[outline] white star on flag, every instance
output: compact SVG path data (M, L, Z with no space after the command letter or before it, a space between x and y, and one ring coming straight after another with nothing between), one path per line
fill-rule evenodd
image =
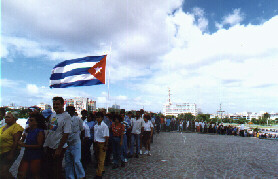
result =
M99 73L102 68L103 67L99 67L95 68L96 72L95 71L96 74Z

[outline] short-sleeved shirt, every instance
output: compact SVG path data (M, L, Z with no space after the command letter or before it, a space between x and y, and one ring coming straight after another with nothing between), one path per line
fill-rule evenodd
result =
M111 127L112 123L107 116L104 116L103 121L108 127L109 129Z
M83 125L85 132L85 137L87 137L91 139L90 127L84 122L83 121Z
M166 122L166 126L170 126L171 119L167 119Z
M89 127L90 135L90 139L94 139L94 130L93 130L96 123L98 123L94 121L86 122L88 121L84 122L84 124L85 122L88 127Z
M125 129L124 125L120 123L117 125L115 125L117 124L113 122L112 124L112 128L113 136L115 137L119 137L124 134L125 130Z
M43 149L41 148L25 148L23 158L25 160L35 160L42 159L43 153ZM26 144L29 145L37 145L38 143L37 138L39 134L39 133L45 131L42 129L37 128L32 130L30 129L26 135Z
M124 121L127 122L128 126L132 125L131 124L131 119L127 116L125 116Z
M48 129L46 133L46 137L44 145L44 147L48 147L53 149L57 149L59 145L61 139L64 133L68 134L72 132L71 121L71 116L66 112L65 112L61 114L57 114L55 113L51 115L49 124L48 125ZM67 146L66 142L65 145L62 147L64 148L68 147Z
M72 133L71 132L68 138L68 142L67 140L68 145L75 145L79 142L81 142L80 135L82 130L83 131L84 129L83 122L81 118L77 116L73 116L71 117Z
M94 141L99 142L105 142L105 137L109 137L109 129L107 125L102 121L100 125L97 122L96 125L94 127Z
M127 121L122 121L121 124L124 125L124 134L126 134L129 127L129 125Z
M143 125L144 131L151 131L151 128L153 128L153 126L152 122L148 120L146 123L145 121Z
M164 124L165 123L164 120L164 118L160 118L161 122L159 123Z
M155 123L155 117L152 117L151 120L152 123Z
M0 128L0 154L2 154L8 152L12 149L13 141L13 136L18 132L23 132L23 127L16 123L15 123L9 127L4 131L2 130L4 129L6 125Z
M145 121L141 118L137 119L137 120L134 118L132 118L131 123L132 129L131 133L134 134L141 134L141 130L143 126L144 122Z
M181 121L180 124L180 126L183 126L183 121Z

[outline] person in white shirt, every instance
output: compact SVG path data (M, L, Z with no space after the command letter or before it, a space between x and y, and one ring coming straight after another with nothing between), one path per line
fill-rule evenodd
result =
M108 148L109 133L109 129L108 127L103 121L104 116L102 112L97 112L95 115L97 123L94 127L94 148L96 153L98 166L97 165L96 176L95 178L102 178L102 174L104 170L104 163L106 155L106 152Z
M204 132L205 126L205 122L203 122L205 121L201 122L202 130L203 134Z
M61 97L54 97L53 100L53 108L56 113L51 114L50 121L47 127L45 143L44 144L46 155L44 164L45 164L44 170L46 171L46 178L53 178L58 179L62 177L62 162L67 145L66 143L69 135L72 131L71 124L71 116L66 112L64 112L64 99Z
M131 121L132 130L131 133L132 137L131 135L131 143L130 154L133 155L134 151L134 141L136 144L136 152L135 157L138 158L139 158L140 142L141 133L144 121L143 120L140 116L141 116L140 111L136 111L136 118L133 118Z
M151 137L153 134L153 124L152 124L150 116L147 114L144 115L143 131L143 142L145 147L145 151L146 150L144 154L151 155L150 152L150 147Z
M69 135L67 143L68 147L65 153L65 170L66 178L69 179L74 179L76 175L78 179L86 177L85 176L85 172L82 165L81 160L81 134L82 132L84 137L84 129L83 122L81 118L77 116L75 116L75 107L73 106L67 106L66 110L71 116L72 133Z
M89 112L88 114L86 110L82 110L81 113L81 119L83 120L84 132L85 130L84 135L81 135L81 159L82 165L85 171L86 171L88 165L91 161L91 150L90 150L93 143L93 135L94 137L93 131L93 127L95 123L95 121L93 121L93 113Z
M183 125L184 121L181 119L179 123L179 131L182 132L183 130Z

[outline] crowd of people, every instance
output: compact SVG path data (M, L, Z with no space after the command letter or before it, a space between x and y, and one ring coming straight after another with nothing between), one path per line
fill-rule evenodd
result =
M95 164L96 174L95 178L101 178L105 171L105 166L111 165L113 169L126 166L129 158L139 158L140 155L146 155L151 156L151 144L153 140L153 134L161 131L168 132L173 131L207 133L223 135L230 135L246 137L270 138L277 139L278 137L277 131L272 131L271 135L265 132L255 132L248 130L242 123L240 126L226 125L219 123L191 120L187 120L166 116L166 117L152 113L147 113L142 110L133 112L122 110L118 113L106 113L106 110L95 112L81 111L81 117L78 116L74 106L67 106L64 109L64 99L61 97L53 97L53 110L47 109L42 111L37 107L29 107L29 115L25 129L16 123L18 116L18 112L6 112L4 108L0 108L0 178L65 178L69 179L78 178L85 178L87 170L92 170L89 166L90 163Z
M228 124L230 125L224 125L223 123L217 122L208 122L192 120L184 120L177 118L171 118L167 117L169 118L161 118L161 129L166 132L173 131L195 132L202 133L207 133L223 135L229 135L245 137L257 137L261 139L278 139L278 134L277 130L273 129L272 130L266 129L259 129L257 128L256 130L248 128L244 124L236 125Z
M129 158L139 158L139 156L144 154L150 156L151 152L150 145L153 139L154 127L160 120L151 114L145 113L143 109L134 113L130 112L126 113L123 109L120 113L106 113L106 111L93 112L81 111L81 118L77 114L74 106L67 106L64 111L64 99L61 97L53 97L53 111L50 108L42 111L36 107L29 108L29 116L25 129L16 123L18 116L18 112L6 112L1 109L1 119L0 134L0 166L1 164L0 178L70 178L86 178L86 170L90 170L89 163L95 163L96 173L95 178L101 178L105 171L104 166L112 165L112 169L125 166ZM160 127L156 127L158 133Z

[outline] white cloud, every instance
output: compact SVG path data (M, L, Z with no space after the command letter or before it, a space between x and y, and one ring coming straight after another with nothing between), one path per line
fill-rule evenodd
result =
M145 93L155 96L162 96L166 101L167 97L167 86L171 87L174 101L180 101L195 102L206 111L216 111L220 102L237 104L237 106L225 106L232 111L238 110L254 110L264 106L260 104L269 103L278 99L275 93L277 87L276 70L278 66L278 45L274 43L278 38L275 34L278 29L278 16L274 17L263 24L259 25L237 25L232 27L227 30L221 29L215 33L211 34L202 34L200 29L195 28L191 15L179 11L169 20L180 27L176 36L172 51L164 56L156 72L147 80L142 84L138 84L135 88L140 88ZM267 90L267 94L262 92Z
M6 61L9 63L13 63L14 61L15 60L11 58L7 58Z
M224 17L223 24L228 24L232 26L238 24L243 21L244 18L242 12L241 14L240 9L234 9L233 14L229 14L228 16Z
M123 95L119 95L121 96L116 96L115 99L120 101L124 101L128 100L128 97Z
M2 43L1 44L1 53L0 51L1 58L3 58L7 57L8 53L8 50L6 46ZM1 40L2 40L2 39L1 38Z
M119 101L122 107L136 109L144 107L151 110L160 111L167 98L167 87L171 88L173 95L173 101L180 102L195 102L203 111L214 112L218 109L220 102L230 110L255 110L268 105L277 106L278 97L275 93L277 86L276 72L277 66L278 48L277 44L278 16L272 18L259 25L239 25L244 19L244 15L239 9L235 9L232 13L225 16L221 22L215 23L220 30L211 34L206 33L208 22L204 9L194 8L191 14L184 13L181 9L182 1L161 1L157 0L151 1L83 1L34 1L28 0L23 2L19 1L6 1L2 3L3 14L2 18L4 37L4 56L9 57L9 48L14 48L28 57L44 56L51 60L61 60L95 54L99 55L108 51L112 41L112 56L108 56L108 66L110 70L111 84L127 88L135 93L134 97L127 95L121 91L110 98ZM43 88L38 86L29 86L29 91L37 92L33 95L27 94L38 101L48 100L57 95L68 97L83 96L91 95L76 89L55 89ZM98 104L105 104L107 93L105 92L95 97ZM228 29L222 27L229 25Z
M29 57L43 56L51 60L59 60L70 59L90 55L100 55L109 52L110 44L112 44L112 58L109 62L111 69L112 77L117 80L144 75L144 69L157 62L159 57L169 51L171 42L169 40L174 33L173 27L169 27L167 23L167 17L177 8L181 6L183 0L158 1L160 0L148 1L127 1L117 0L112 2L105 0L90 1L83 2L72 0L70 2L63 0L58 2L54 1L36 1L28 0L24 3L17 1L7 1L2 3L2 23L4 35L7 39L6 47L13 46ZM128 70L133 68L136 66L136 70ZM121 66L121 70L117 69Z
M194 8L193 9L193 13L195 16L196 21L197 19L197 25L201 31L205 31L207 29L208 25L208 21L205 17L205 13L204 9L203 9L196 7Z
M12 88L17 87L18 83L18 82L12 80L6 79L0 79L0 87L3 88L3 87Z
M97 97L97 102L101 104L105 104L107 100L107 97Z
M28 93L33 94L37 94L39 91L39 87L38 89L37 85L33 84L27 84L26 88L28 92Z
M224 25L228 25L233 26L239 24L244 20L244 14L239 10L241 9L234 9L232 14L230 14L224 17L222 22L220 23L216 22L215 24L218 29L221 29Z

